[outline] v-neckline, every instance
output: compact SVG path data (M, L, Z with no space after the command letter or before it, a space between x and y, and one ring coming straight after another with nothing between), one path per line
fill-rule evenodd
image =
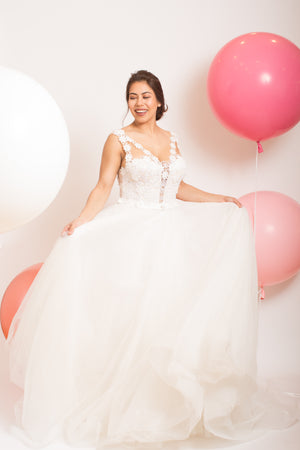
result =
M161 160L149 150L145 148L142 144L138 143L137 141L125 133L125 130L122 129L122 131L125 137L133 143L136 147L141 149L144 153L149 154L162 165L166 164L165 163L169 164L171 162L172 150L172 140L173 134L174 133L170 132L170 137L169 142L170 140L169 151L169 159L167 160Z

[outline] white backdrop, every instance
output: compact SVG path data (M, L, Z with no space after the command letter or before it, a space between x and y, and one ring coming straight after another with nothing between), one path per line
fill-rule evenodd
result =
M210 192L239 196L255 190L255 165L256 145L227 131L216 119L209 107L206 91L206 78L210 63L217 52L226 42L239 35L254 31L264 31L282 35L300 47L300 4L298 0L279 2L272 0L176 0L105 0L0 0L0 64L22 71L32 77L46 88L61 108L69 129L71 144L71 159L67 177L58 195L49 207L36 219L16 230L0 235L1 276L0 299L13 277L32 264L44 261L58 235L66 223L76 217L83 207L90 191L97 182L103 145L107 136L113 129L121 127L126 110L125 87L131 73L144 68L157 75L161 80L169 110L166 115L158 124L162 127L177 132L181 143L180 148L188 163L189 174L184 181ZM299 297L300 275L279 285L265 288L266 298L261 307L258 363L260 371L268 374L279 373L300 372L300 329L299 324L300 306ZM299 158L300 124L284 135L263 143L264 153L259 156L258 189L279 191L300 201ZM117 180L106 205L115 201L119 194ZM127 117L125 124L129 123L131 118Z

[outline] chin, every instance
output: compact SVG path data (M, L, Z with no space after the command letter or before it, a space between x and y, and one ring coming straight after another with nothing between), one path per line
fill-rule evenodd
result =
M148 121L152 120L152 117L146 117L134 116L136 122L139 122L144 123Z

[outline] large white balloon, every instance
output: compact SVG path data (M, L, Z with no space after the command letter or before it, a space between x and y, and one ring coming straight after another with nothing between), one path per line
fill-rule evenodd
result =
M0 233L14 229L32 220L45 210L54 199L59 191L65 178L68 168L70 155L68 130L62 113L55 101L43 87L33 79L23 73L0 65L0 207Z

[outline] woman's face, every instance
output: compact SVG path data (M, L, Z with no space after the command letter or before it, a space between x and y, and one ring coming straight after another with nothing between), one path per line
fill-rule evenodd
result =
M157 107L161 106L156 97L154 92L151 88L146 81L133 82L129 90L128 105L130 111L134 118L138 122L146 122L152 119L156 120L156 113Z

